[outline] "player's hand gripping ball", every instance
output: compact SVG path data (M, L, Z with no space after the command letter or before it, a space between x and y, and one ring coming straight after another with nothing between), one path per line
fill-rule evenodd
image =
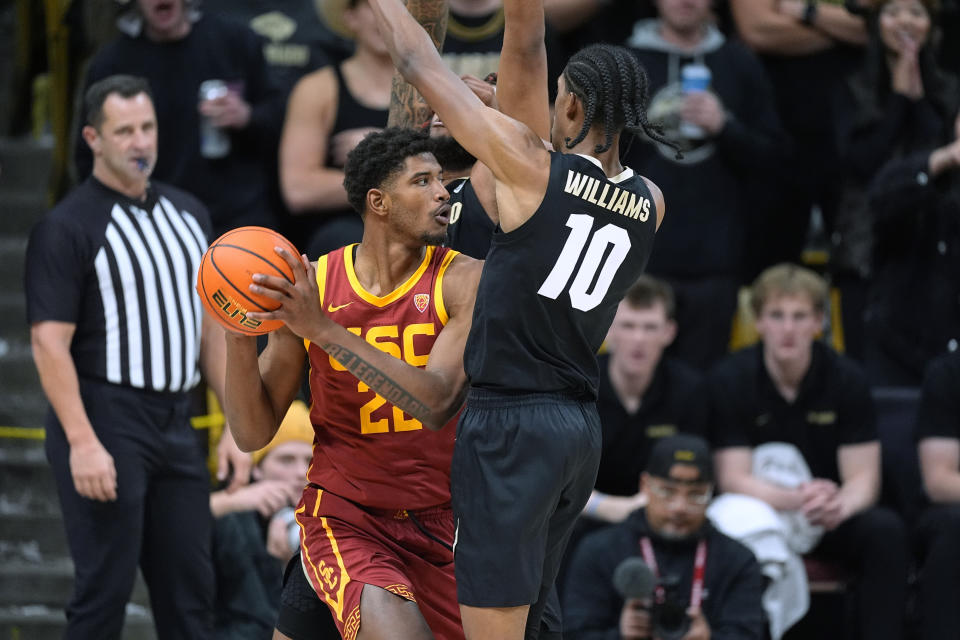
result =
M281 234L263 227L247 226L228 231L211 244L201 260L196 288L207 311L228 330L248 335L261 335L279 328L284 324L281 320L258 321L248 317L247 313L253 311L272 311L281 306L278 302L267 297L253 293L249 290L253 274L260 273L284 277L293 284L294 275L290 267L282 257L275 252L274 247L284 248L294 256L300 256L299 251Z

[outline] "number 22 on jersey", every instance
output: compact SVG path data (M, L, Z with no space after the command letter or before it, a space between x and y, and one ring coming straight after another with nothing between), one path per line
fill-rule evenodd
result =
M417 367L426 365L428 354L416 354L414 344L414 336L435 336L435 326L431 323L419 323L404 326L401 340L397 341L400 336L399 325L390 325L369 327L364 337L361 327L347 327L348 331L363 338L369 343L384 352ZM395 432L419 430L423 428L421 422L415 419L406 417L403 411L393 405L392 416L373 419L373 413L386 404L387 400L376 393L373 398L359 408L359 421L362 434L389 433L391 421ZM329 360L331 368L336 371L346 371L346 369L330 355ZM359 393L366 393L371 390L365 382L358 381L357 389Z
M627 230L613 224L606 224L593 232L594 217L584 214L571 214L565 224L571 231L554 266L538 291L539 295L556 300L566 287L586 246L586 253L568 289L572 306L581 311L590 311L601 303L611 284L617 271L625 259L632 245ZM609 244L613 248L605 258ZM596 279L592 291L587 290Z

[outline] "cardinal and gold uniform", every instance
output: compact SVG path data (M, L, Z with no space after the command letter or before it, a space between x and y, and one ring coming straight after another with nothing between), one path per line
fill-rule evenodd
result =
M437 638L462 638L453 569L453 522L450 506L449 470L454 440L454 424L448 424L442 431L431 431L373 391L318 346L305 341L310 364L311 420L316 433L313 460L307 475L309 484L296 511L301 530L301 553L304 572L321 600L328 605L345 640L354 639L360 624L360 596L365 583L377 586L416 602ZM443 300L443 276L458 252L443 247L427 247L420 266L403 285L381 297L363 289L354 269L356 244L326 254L317 262L317 286L323 310L335 321L374 346L416 367L425 367L431 347L448 319Z

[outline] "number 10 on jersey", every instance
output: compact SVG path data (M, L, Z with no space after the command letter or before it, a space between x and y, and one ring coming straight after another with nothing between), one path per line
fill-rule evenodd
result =
M571 230L557 261L538 291L539 295L555 300L565 289L586 246L586 253L568 289L572 306L581 311L590 311L601 303L614 279L616 273L628 254L631 244L628 231L613 224L606 224L592 233L594 217L584 214L570 214L566 224ZM592 291L587 290L596 279ZM608 245L612 245L612 250L607 254Z

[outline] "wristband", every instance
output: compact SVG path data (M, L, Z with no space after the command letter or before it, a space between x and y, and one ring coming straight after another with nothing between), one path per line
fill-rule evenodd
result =
M801 21L807 26L813 26L817 16L817 4L816 0L807 0Z

